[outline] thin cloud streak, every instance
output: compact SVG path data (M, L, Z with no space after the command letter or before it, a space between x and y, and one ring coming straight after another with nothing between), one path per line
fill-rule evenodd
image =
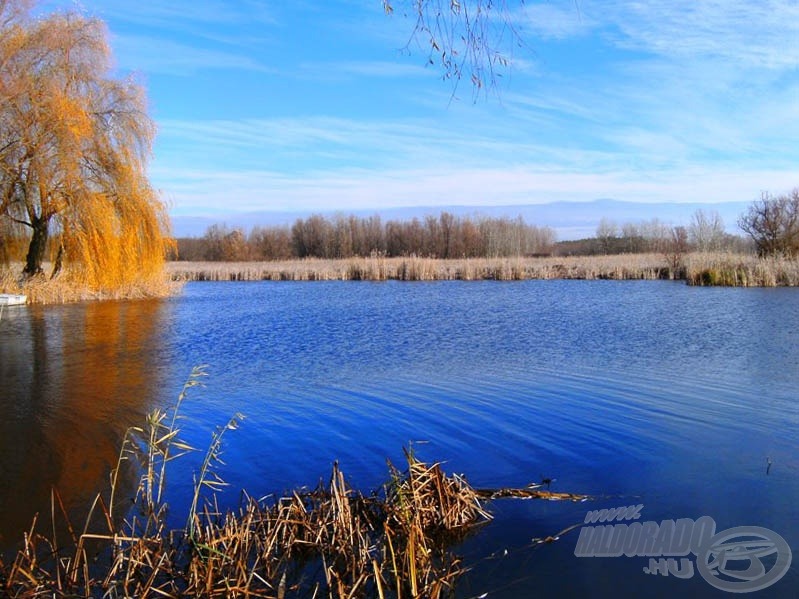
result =
M328 79L339 79L347 77L392 78L421 77L431 77L431 71L423 66L398 62L364 60L364 61L307 63L300 66L300 76L313 77L322 77Z
M425 68L425 49L403 57L396 51L413 21L386 18L370 0L336 3L246 4L207 0L163 4L97 0L98 14L108 17L115 49L125 67L153 75L159 132L151 172L176 211L209 210L222 204L230 210L372 208L407 205L505 204L605 197L635 201L749 201L764 188L778 192L798 185L799 93L799 4L785 0L756 3L735 0L657 2L649 0L531 2L511 16L530 43L510 84L487 101L459 101L437 68ZM460 95L471 96L467 83L461 83Z
M131 2L127 0L99 0L91 5L102 18L116 19L149 27L168 29L174 31L175 27L183 29L191 28L195 25L215 26L224 25L273 24L277 22L275 15L263 3L244 0L235 3L222 0L171 0L167 2Z
M203 70L241 70L265 73L272 73L276 70L266 66L249 56L233 52L199 47L160 38L140 35L114 35L113 42L119 65L123 68L153 74L164 74L182 77L189 77Z
M168 177L169 186L164 198L172 203L175 214L213 215L234 205L238 211L297 211L360 210L396 206L460 205L468 206L536 204L557 201L589 201L601 197L638 202L712 202L754 200L762 190L751 181L768 181L777 189L790 187L794 182L793 173L781 171L709 171L702 169L686 172L665 171L632 178L629 173L590 173L529 165L524 167L452 170L448 172L433 170L320 172L301 177L290 177L280 172L260 171L201 171L191 170L162 172L157 170L152 173L156 183Z

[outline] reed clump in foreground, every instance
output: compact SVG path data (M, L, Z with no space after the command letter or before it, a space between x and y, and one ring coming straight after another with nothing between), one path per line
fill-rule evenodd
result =
M214 434L198 474L185 528L168 531L164 494L166 463L193 449L179 440L178 411L189 389L197 384L204 371L196 368L171 412L155 410L142 428L131 428L124 441L116 469L112 473L110 494L97 496L81 533L70 527L67 541L56 538L55 525L49 535L37 532L35 520L12 562L0 565L0 588L3 595L14 597L336 597L452 597L457 578L468 569L450 548L492 518L482 501L505 496L584 500L586 496L547 492L536 488L474 490L462 476L445 474L440 465L423 463L410 451L405 451L407 466L402 471L389 463L388 481L379 491L366 496L350 487L337 463L329 479L312 490L297 490L270 501L247 497L238 510L222 513L214 498L200 502L202 490L217 490L225 484L217 471L223 434L237 427L240 417L236 416ZM142 464L135 505L118 526L114 525L121 468L134 462ZM66 512L54 493L51 518ZM102 527L98 533L91 528L99 514Z

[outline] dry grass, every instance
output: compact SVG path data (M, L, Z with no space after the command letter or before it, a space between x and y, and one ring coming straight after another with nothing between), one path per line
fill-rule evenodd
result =
M595 256L441 259L412 257L400 258L371 257L336 260L312 259L286 261L230 263L224 262L172 262L167 264L167 271L175 281L253 281L390 280L413 281L456 280L499 280L503 281L535 279L630 280L683 279L692 285L765 286L799 286L799 261L782 258L759 258L753 255L718 253L691 253L682 258L683 267L676 272L667 265L666 258L660 254L627 254Z
M181 285L168 274L158 277L132 283L112 289L92 289L83 282L77 273L64 272L53 279L42 275L27 279L22 278L19 274L23 270L21 266L15 265L9 268L0 268L0 293L22 294L27 296L29 304L60 304L80 301L134 299L172 296L178 292ZM50 268L46 263L45 272L49 272Z
M799 260L779 257L770 257L762 258L752 255L743 255L719 253L697 253L689 255L686 264L686 279L689 285L757 287L799 286Z
M311 259L287 261L235 263L213 262L172 262L167 264L167 270L176 281L262 281L370 280L375 281L390 280L413 281L456 280L588 279L657 279L670 277L663 257L655 254L605 256L581 257L438 259L416 257L388 258L380 256L335 260Z
M445 475L438 464L428 465L408 456L408 469L401 473L392 468L392 481L384 493L365 496L349 487L341 470L335 464L329 482L311 491L297 491L268 504L250 499L237 511L222 515L213 504L194 516L194 531L167 531L159 512L138 512L121 530L113 531L110 514L99 499L98 503L109 530L99 533L85 531L62 545L31 527L14 561L7 566L0 563L0 589L10 597L108 596L113 597L264 597L310 596L347 597L451 597L456 580L466 569L448 548L480 523L490 519L475 491L460 477ZM99 553L105 562L91 558Z
M30 303L50 304L90 300L165 297L176 294L184 281L300 281L353 280L383 281L486 280L508 281L534 279L633 280L684 279L692 285L753 286L799 286L799 261L783 258L759 258L753 255L718 253L690 253L683 258L683 268L676 272L671 269L662 254L628 254L595 256L440 259L414 257L388 258L381 256L335 260L316 259L264 262L167 262L165 276L112 290L91 290L76 277L65 273L53 280L39 277L24 281L16 274L21 268L0 270L0 293L26 294Z
M201 367L194 371L171 411L155 410L142 427L130 428L121 448L117 467L112 473L110 494L97 496L81 532L67 525L68 538L56 538L56 525L42 533L35 518L13 560L6 564L0 558L0 596L27 598L106 597L168 598L260 597L282 599L286 597L373 598L453 597L456 581L468 569L452 551L452 546L492 518L481 502L499 497L585 500L585 496L540 491L535 488L475 490L460 475L447 476L439 464L426 464L406 450L407 468L401 471L389 463L388 482L377 492L365 496L349 487L337 463L327 481L310 490L297 490L276 499L255 500L248 496L238 510L221 513L212 494L201 510L196 498L203 488L214 490L225 484L217 472L222 434L235 428L238 416L215 432L195 484L195 493L185 529L167 531L166 520L167 506L162 501L166 463L192 449L180 440L179 410L189 391L205 375ZM140 464L140 480L133 507L119 525L115 525L115 494L120 470L124 464ZM68 520L58 495L53 494L51 519Z

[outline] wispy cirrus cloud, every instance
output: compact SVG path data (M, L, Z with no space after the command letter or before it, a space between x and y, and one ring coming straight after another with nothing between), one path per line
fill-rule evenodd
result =
M764 186L780 190L796 185L793 165L754 164L744 155L731 154L710 163L692 160L696 150L690 141L665 133L630 127L597 133L607 148L593 150L585 144L525 142L524 133L500 139L490 133L494 125L489 118L480 129L457 130L423 119L389 122L372 122L332 118L266 119L238 122L165 122L165 142L174 145L152 174L174 206L185 212L208 213L219 207L235 205L239 210L295 210L366 209L377 206L525 204L561 200L584 201L603 196L632 201L744 201L756 198Z
M766 0L758 3L745 0L715 0L700 2L689 0L662 2L654 0L638 0L596 5L591 12L592 16L614 26L621 34L614 39L620 46L649 51L663 56L702 59L708 57L732 61L743 67L754 67L774 69L788 68L793 69L799 61L799 5L791 0Z
M422 164L446 173L451 167L472 168L541 162L554 163L571 160L586 168L605 169L612 156L599 151L537 142L533 139L526 139L523 132L514 135L498 137L489 118L483 125L459 129L432 119L419 118L390 121L318 117L309 118L251 119L239 121L162 121L158 145L169 147L164 153L192 163L203 160L210 168L215 164L234 163L246 168L266 164L291 172L351 167L408 170Z
M164 176L171 178L164 194L176 214L212 215L229 213L234 204L237 212L266 210L275 211L293 211L366 210L380 207L453 205L468 206L536 204L557 201L588 201L603 197L638 202L716 202L756 198L761 190L752 181L769 180L777 189L788 188L794 182L782 171L723 170L699 168L686 172L663 171L634 176L627 172L594 173L557 168L552 165L526 165L505 168L461 169L453 168L445 172L432 169L392 170L360 169L313 172L300 177L274 171L206 170L156 170L153 174L156 183Z
M194 45L147 35L128 35L122 34L113 36L112 40L117 61L123 69L155 74L165 74L186 77L193 75L202 70L240 70L266 73L275 72L275 69L261 63L256 57L220 48Z
M248 0L233 3L220 0L153 2L128 2L124 0L98 0L89 6L75 4L74 9L84 14L103 19L111 28L111 41L118 64L124 69L149 73L189 76L205 69L229 69L271 72L262 59L261 50L269 41L263 30L278 23L273 12L265 3ZM63 7L64 3L58 0L49 0L39 7L45 12Z
M704 60L709 58L733 62L740 67L751 67L775 69L793 69L799 61L799 5L793 0L766 0L758 2L747 0L674 0L667 2L656 0L608 0L601 2L558 2L536 3L523 6L512 16L522 34L532 34L533 40L564 39L594 34L602 34L609 43L623 49L640 51L672 59Z
M431 71L422 65L400 62L363 60L359 61L318 62L301 64L299 70L299 76L327 79L338 79L358 77L381 78L431 77Z
M570 3L536 3L523 5L517 13L513 15L513 21L519 24L519 36L532 36L539 39L554 39L558 40L581 35L589 32L597 25L596 21L581 10L582 3L568 2Z
M170 2L130 2L126 0L97 0L91 7L101 18L141 25L152 28L164 28L172 30L190 28L195 30L198 25L215 27L235 25L264 24L273 24L278 22L274 12L266 3L249 0L241 0L233 3L223 0L170 0Z

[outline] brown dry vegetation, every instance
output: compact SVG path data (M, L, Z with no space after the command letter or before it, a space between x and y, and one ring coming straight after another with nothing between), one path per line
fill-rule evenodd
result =
M262 262L168 262L165 275L136 281L122 287L98 290L81 283L80 279L65 272L52 281L42 276L24 280L9 270L0 270L0 293L26 294L30 303L48 304L101 299L125 299L169 296L178 292L182 283L190 281L302 281L359 280L379 281L490 280L504 281L534 279L633 280L684 279L689 285L706 286L739 286L750 287L799 286L799 261L787 258L717 252L713 253L691 253L684 256L679 271L670 268L662 254L627 254L594 256L443 259L410 257L404 258L386 258L381 256L337 260L311 259Z
M799 286L799 262L784 258L760 258L755 255L719 253L691 253L681 257L681 266L677 269L670 268L663 254L625 254L594 256L443 259L410 257L402 258L387 258L380 256L334 260L314 259L262 262L221 263L217 262L172 262L167 264L167 270L176 281L251 281L390 280L413 281L454 280L596 279L627 280L683 279L693 285L768 286Z
M167 263L167 271L178 281L258 281L263 280L284 281L353 280L381 281L386 280L417 281L448 280L508 280L541 279L649 279L668 278L669 274L663 256L656 254L637 254L633 255L579 257L438 259L413 257L389 258L378 256L337 260L312 259L266 262L226 263L198 262L191 263L175 262Z
M5 564L0 558L0 594L24 598L49 597L322 597L452 597L457 580L468 568L452 551L454 545L492 518L482 502L503 496L584 502L587 496L539 490L535 484L523 489L474 490L462 476L445 474L440 464L426 464L406 450L407 468L401 471L390 463L388 481L379 492L365 495L350 488L336 463L328 482L312 490L296 490L276 499L255 500L248 496L239 509L222 514L213 496L201 507L198 500L202 489L217 490L225 484L217 470L222 434L237 427L240 415L215 432L195 484L195 492L185 529L167 530L167 505L162 501L167 463L192 449L179 439L178 411L190 388L199 384L203 369L195 370L171 411L154 410L143 427L129 429L112 474L110 494L98 494L82 531L68 526L68 538L57 538L55 525L42 533L35 520L16 555ZM139 463L141 476L133 506L120 526L115 526L113 515L121 511L115 500L121 467ZM51 519L66 518L64 507L54 492Z
M756 287L799 286L799 263L797 259L778 256L770 256L760 257L748 254L705 253L707 254L689 254L686 259L686 280L690 285Z
M134 299L171 296L177 294L182 284L173 280L167 273L153 274L130 280L124 284L98 287L87 283L78 272L66 269L53 279L47 278L44 274L32 277L23 277L19 275L21 268L7 269L0 268L0 293L22 294L27 296L29 303L42 304L55 304L81 301L115 299Z

